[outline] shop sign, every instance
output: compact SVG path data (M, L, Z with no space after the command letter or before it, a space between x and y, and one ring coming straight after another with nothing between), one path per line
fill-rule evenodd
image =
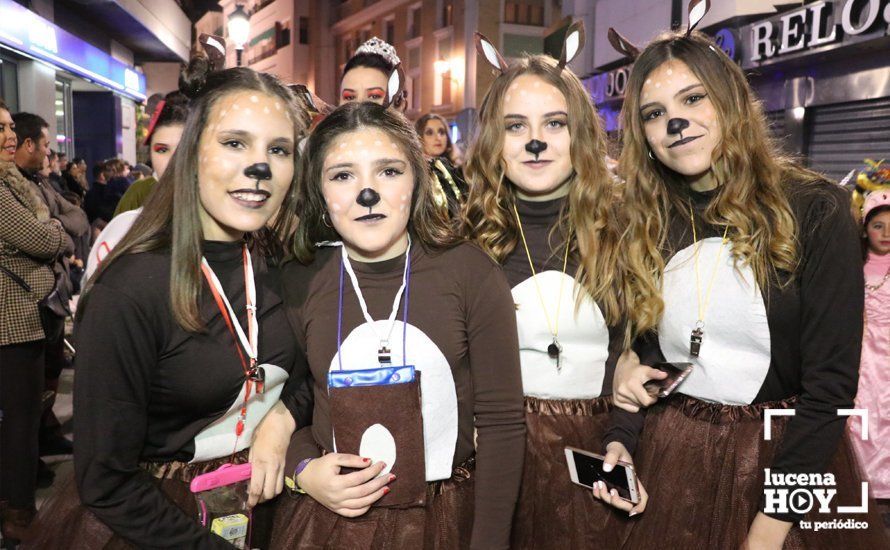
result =
M11 0L0 0L0 44L9 48L73 73L139 101L143 101L146 97L145 77L130 66L116 59L99 49L87 43Z
M748 37L748 54L745 58L745 67L757 66L775 58L832 44L843 45L890 34L890 0L827 0L808 4L776 17L743 27L742 35Z

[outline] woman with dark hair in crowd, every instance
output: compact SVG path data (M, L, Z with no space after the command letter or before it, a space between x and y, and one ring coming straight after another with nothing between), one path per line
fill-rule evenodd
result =
M165 171L180 141L188 111L188 98L178 90L168 94L158 104L148 126L145 143L149 148L151 166L158 178L150 176L138 179L130 186L121 198L114 213L115 217L124 212L135 210L141 207L158 180Z
M74 157L68 164L62 175L63 183L67 191L79 195L81 204L84 196L89 188L89 184L86 177L87 167L86 161L80 157Z
M429 173L414 128L398 111L367 102L343 105L326 117L310 135L304 156L302 181L282 220L293 225L301 215L290 250L297 259L284 266L285 303L298 343L313 374L315 403L313 425L300 431L291 444L288 472L300 496L279 499L274 548L506 548L520 481L524 435L516 331L509 288L500 268L473 245L458 242L432 202ZM381 386L364 382L394 369Z
M38 463L38 434L42 410L41 397L44 387L44 357L45 335L41 322L38 303L53 287L55 280L51 265L54 259L62 254L69 242L60 221L50 217L49 210L37 187L23 177L13 161L17 143L13 120L6 104L0 99L0 230L0 358L0 486L0 525L3 541L13 545L22 538L35 513L35 498Z
M428 162L435 179L433 187L433 197L436 205L453 217L459 216L462 204L465 200L468 189L459 165L459 157L456 146L452 143L448 130L448 125L444 118L437 114L429 113L417 120L415 127L417 133L421 139L424 155Z
M295 364L296 350L281 303L279 272L275 265L275 239L265 227L295 181L294 150L302 131L291 92L274 77L242 67L212 72L206 56L196 55L182 74L180 88L192 101L180 147L141 216L89 282L79 306L75 330L79 342L74 397L75 483L64 488L42 509L30 542L35 548L107 548L130 544L144 548L232 548L229 542L196 523L196 503L188 488L192 478L228 463L251 462L250 506L274 496L282 489L284 453L296 424L306 424L308 407L299 405L295 392L280 392L287 381L301 388L306 372ZM253 514L253 542L264 546L258 507Z
M373 37L357 48L354 54L346 63L340 85L339 105L349 102L357 102L368 101L383 104L386 98L388 81L390 75L395 67L401 63L394 47L381 39ZM405 111L407 92L404 92L392 103L394 109Z
M625 180L623 198L626 226L620 261L624 307L632 334L639 337L640 364L620 362L615 377L615 403L630 410L648 406L648 415L618 426L607 437L609 463L631 459L632 446L639 442L632 458L650 497L644 516L624 536L626 548L887 548L882 527L873 509L866 513L837 514L837 506L862 502L860 479L839 411L851 408L856 391L862 331L863 293L861 253L847 195L836 185L782 156L769 136L762 108L739 66L705 35L691 31L663 35L649 44L635 60L622 111L624 134L619 173ZM838 490L830 510L810 519L868 521L868 530L825 530L800 528L799 502L768 491L808 491L800 479L822 481ZM673 397L657 400L642 386L657 370L647 366L659 361L691 363L694 368ZM618 498L599 490L594 495L627 508ZM701 16L704 11L705 2L691 2L690 11ZM769 409L793 410L792 415L769 416Z

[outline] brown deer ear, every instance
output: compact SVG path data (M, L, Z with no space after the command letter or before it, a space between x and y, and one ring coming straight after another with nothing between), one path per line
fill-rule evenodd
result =
M585 42L585 32L583 22L579 20L569 26L566 33L562 50L559 61L558 67L562 69L578 56L582 50Z
M219 70L224 68L226 51L226 40L220 36L202 33L199 38L199 42L210 60L211 66L211 70Z
M384 104L385 107L390 107L395 101L401 97L405 81L404 73L401 67L401 62L395 66L390 74L388 79L386 100Z
M640 49L628 40L612 27L608 28L608 39L613 48L624 56L629 58L632 60L636 59L640 53Z
M694 29L695 29L708 12L711 6L710 0L690 0L688 8L688 26L686 36L689 37Z
M493 67L501 73L503 73L508 69L508 64L494 45L483 35L477 31L475 34L475 41L477 52Z
M291 84L289 87L295 95L299 97L307 107L307 110L313 115L318 114L320 111L315 102L312 94L306 86L302 84Z

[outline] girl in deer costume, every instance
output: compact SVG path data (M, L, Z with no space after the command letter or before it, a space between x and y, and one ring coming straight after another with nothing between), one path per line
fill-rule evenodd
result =
M769 139L762 111L739 67L704 35L692 32L707 10L708 2L690 2L688 31L660 36L640 53L613 31L613 44L636 59L623 108L624 146L618 171L625 180L623 207L627 220L620 259L630 331L638 339L639 364L629 360L618 366L614 382L617 405L632 410L648 407L648 414L617 425L607 437L610 461L629 454L621 439L640 440L635 453L637 471L651 496L644 516L627 530L622 541L625 548L887 548L880 520L874 512L838 512L838 506L869 504L844 433L844 409L852 408L858 372L863 310L862 264L847 195L837 186L781 156ZM690 362L695 368L676 394L660 401L649 395L642 386L656 372L646 365L662 361ZM806 495L818 487L838 492L824 510L815 500L807 521L854 520L869 522L868 530L812 530L796 524L808 510Z
M560 60L541 55L524 56L508 64L490 41L477 33L477 50L498 73L479 110L480 125L469 153L466 173L471 189L463 225L464 233L503 266L511 287L518 329L527 432L522 491L513 532L514 548L587 548L618 541L604 527L612 511L590 497L589 491L570 482L564 449L567 445L601 453L601 439L610 417L612 374L621 348L620 314L614 288L620 283L614 278L618 233L613 224L614 185L605 164L605 137L593 105L577 77L565 66L583 49L584 28L579 21L569 27Z
M287 248L297 259L285 265L285 301L302 359L313 372L315 404L312 426L299 431L290 445L287 473L292 496L281 499L276 516L275 548L430 549L507 549L512 518L519 489L524 438L518 351L510 290L500 268L472 244L458 242L431 199L431 179L414 127L389 104L401 91L398 67L390 76L385 104L352 101L335 109L313 130L306 145L300 190L282 209L283 234L294 235Z

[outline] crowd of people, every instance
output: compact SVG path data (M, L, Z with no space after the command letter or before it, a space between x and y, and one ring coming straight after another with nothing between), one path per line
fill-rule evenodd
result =
M147 136L153 172L133 183L127 163L112 158L85 184L86 163L48 154L45 122L0 106L0 293L0 437L0 515L4 544L33 548L784 548L887 548L885 524L890 518L890 451L883 422L890 341L890 171L875 162L857 177L855 194L778 152L743 71L704 35L693 31L708 3L691 2L689 30L664 34L640 49L613 32L614 47L635 60L624 103L621 152L617 164L607 157L607 138L587 92L568 66L583 47L583 26L569 26L560 58L528 54L509 62L477 32L478 55L497 75L479 107L476 132L464 153L451 141L447 120L430 113L411 123L403 114L408 101L395 49L376 38L362 45L344 68L337 107L327 105L304 89L247 68L225 68L222 39L203 36L179 82L153 115ZM75 268L86 268L75 318L74 471L36 515L34 495L43 443L64 446L41 397L57 379L62 333L51 301ZM786 474L790 490L807 488L797 474L826 474L835 479L836 505L859 504L861 480L872 483L865 510L850 514L820 513L820 519L853 519L866 528L815 530L802 523L816 515L776 506L763 489ZM870 439L855 442L863 428L837 413L854 405L869 410ZM676 393L658 393L672 365L687 369ZM589 473L567 458L573 449L602 454ZM775 408L794 411L771 419L771 437L763 437L764 421ZM626 493L611 473L628 471Z

